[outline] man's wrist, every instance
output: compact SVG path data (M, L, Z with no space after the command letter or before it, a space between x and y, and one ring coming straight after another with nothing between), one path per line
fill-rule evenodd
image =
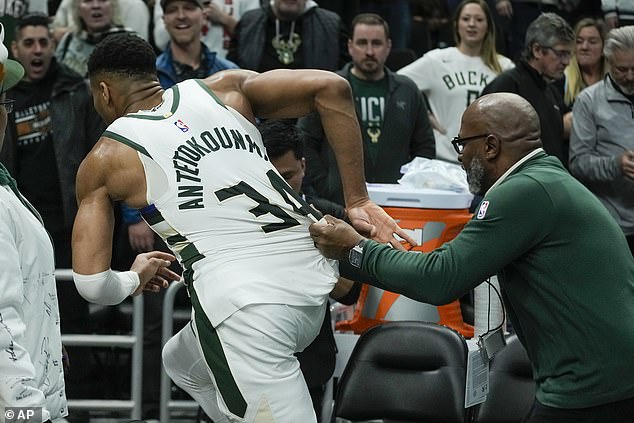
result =
M348 255L348 260L351 265L355 267L360 269L362 265L364 248L369 240L364 238L359 241L349 250Z

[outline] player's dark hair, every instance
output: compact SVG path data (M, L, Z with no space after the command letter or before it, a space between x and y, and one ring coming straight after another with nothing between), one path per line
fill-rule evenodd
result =
M292 121L281 119L269 119L259 123L258 128L261 134L269 158L276 159L289 151L293 151L295 158L300 159L303 157L303 137L301 132Z
M150 44L138 36L128 32L114 34L107 36L97 44L88 61L88 78L104 73L120 75L126 77L141 78L156 78L156 56Z

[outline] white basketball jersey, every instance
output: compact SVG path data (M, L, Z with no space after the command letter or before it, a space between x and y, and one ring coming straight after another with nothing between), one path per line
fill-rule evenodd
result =
M318 214L297 196L269 162L261 137L255 126L233 109L226 107L200 80L188 80L174 86L165 92L162 105L150 111L143 111L117 119L103 135L136 148L145 170L148 207L142 211L143 216L174 252L185 269L185 282L192 283L214 326L245 305L256 303L285 303L293 305L318 305L324 302L336 282L337 272L332 261L324 259L314 245L307 228Z

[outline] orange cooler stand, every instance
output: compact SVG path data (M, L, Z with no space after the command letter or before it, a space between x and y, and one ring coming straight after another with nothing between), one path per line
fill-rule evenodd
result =
M371 199L383 207L388 214L420 244L412 250L428 252L455 238L472 216L468 210L472 197L468 194L429 189L412 189L403 187L397 184L368 184L368 191ZM364 284L358 301L351 319L337 322L336 329L342 331L352 331L358 334L373 326L392 320L418 320L435 322L452 328L467 338L473 337L473 325L465 324L458 300L442 306L435 306L415 301L401 295Z

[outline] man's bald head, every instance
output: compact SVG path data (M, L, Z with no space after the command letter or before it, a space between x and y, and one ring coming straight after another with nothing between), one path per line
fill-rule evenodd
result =
M467 138L479 134L487 134L480 140L475 140L464 146L463 153L458 156L466 171L471 192L481 195L504 173L513 165L527 154L537 148L541 147L539 118L533 107L524 99L516 94L508 93L494 93L477 98L464 112L461 125L460 136Z
M507 142L526 140L533 142L540 139L541 132L539 118L535 110L529 102L517 94L501 92L485 95L475 100L466 110L463 119L474 119L482 124L486 132L494 133Z

